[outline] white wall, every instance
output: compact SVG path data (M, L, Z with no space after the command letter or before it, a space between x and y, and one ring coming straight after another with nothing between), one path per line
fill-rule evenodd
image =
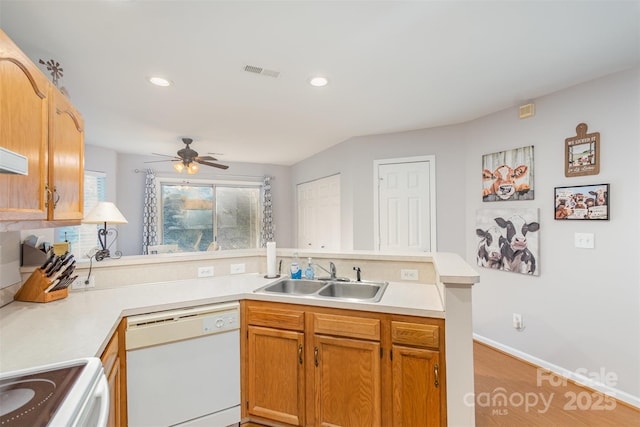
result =
M598 373L601 368L618 376L616 388L640 398L640 276L637 267L640 261L639 238L640 195L638 162L640 141L640 71L636 69L584 84L535 100L536 114L532 119L518 120L516 107L467 124L466 178L465 183L467 260L474 264L477 241L474 234L476 209L496 206L481 201L480 162L482 154L534 144L535 168L535 201L500 203L500 207L538 207L540 216L540 277L533 277L479 268L482 282L474 288L474 330L477 334L571 371L582 369ZM611 220L602 222L554 220L554 186L610 183ZM582 121L589 126L589 132L601 132L601 165L599 175L568 178L564 177L564 139L575 135L575 127ZM578 249L574 247L574 232L587 232L595 234L595 249ZM513 312L522 313L526 329L520 333L511 326Z
M540 210L540 277L534 277L480 268L481 281L473 290L474 329L475 333L521 355L572 372L583 368L588 373L611 372L618 376L617 384L608 384L632 397L626 401L640 402L640 256L639 248L640 176L636 159L640 159L640 70L635 69L564 90L536 100L536 116L520 121L516 107L460 125L392 134L353 138L292 166L291 194L296 184L340 172L342 176L342 221L343 243L352 240L354 249L373 249L373 159L430 155L436 156L438 250L460 253L474 266L476 249L475 210L491 205L482 202L481 159L483 154L531 145L535 146L535 201L501 202L499 207L532 207ZM603 222L554 221L553 188L554 186L611 183L611 220ZM582 122L588 123L590 132L601 132L601 170L598 176L564 178L564 139L575 135L575 127ZM574 232L595 233L595 250L573 248ZM522 313L526 328L520 333L511 326L512 312ZM295 203L291 215L295 218Z
M297 184L337 173L341 173L341 204L342 250L354 249L361 250L374 249L374 224L373 201L374 192L373 169L374 160L431 155L435 155L437 204L437 251L455 252L464 255L464 210L461 203L464 185L464 152L460 148L463 144L464 130L458 126L427 129L399 133L357 137L346 141L292 166L291 179L293 195ZM291 215L296 220L295 197Z

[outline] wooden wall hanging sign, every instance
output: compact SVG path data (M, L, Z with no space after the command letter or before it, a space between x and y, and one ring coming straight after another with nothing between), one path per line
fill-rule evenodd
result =
M581 123L576 126L576 136L565 139L565 176L569 177L591 175L595 175L599 173L600 165L600 132L591 133L587 133L587 124Z

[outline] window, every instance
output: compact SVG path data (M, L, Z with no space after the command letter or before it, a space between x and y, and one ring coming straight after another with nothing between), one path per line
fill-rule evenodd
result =
M177 245L180 251L202 251L220 249L246 249L259 247L261 221L260 212L260 183L220 183L202 180L186 183L175 180L159 178L158 185L160 206L158 212L160 236L163 245Z
M92 224L82 224L78 226L64 227L56 228L54 234L54 240L58 242L66 241L70 242L71 252L76 259L89 258L88 254L95 248L99 246L97 230L100 225ZM92 210L99 201L104 201L106 192L106 174L101 172L85 171L84 178L84 202L83 211L85 215Z

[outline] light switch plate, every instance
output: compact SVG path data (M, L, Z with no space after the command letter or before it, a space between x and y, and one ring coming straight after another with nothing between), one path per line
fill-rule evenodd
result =
M230 274L240 274L245 273L246 268L244 263L238 263L236 264L230 264Z
M574 237L575 241L575 247L577 248L594 249L594 233L575 233Z

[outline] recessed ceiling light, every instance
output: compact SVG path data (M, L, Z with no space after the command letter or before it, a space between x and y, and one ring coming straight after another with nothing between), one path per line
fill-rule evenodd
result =
M316 87L322 87L327 85L328 83L328 79L324 77L318 76L314 77L309 80L309 84Z
M154 76L150 76L152 77L148 77L148 81L153 84L157 86L166 87L171 85L172 83L171 81L162 77Z

